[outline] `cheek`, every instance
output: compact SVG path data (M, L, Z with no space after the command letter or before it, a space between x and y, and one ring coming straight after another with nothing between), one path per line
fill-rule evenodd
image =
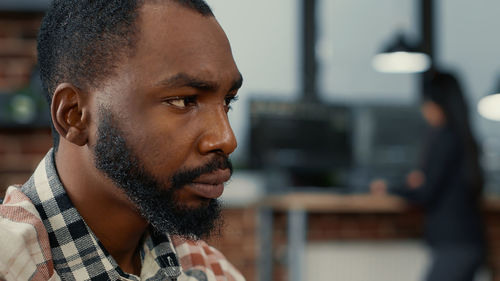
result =
M128 120L128 132L130 136L130 140L133 144L138 157L142 160L147 169L159 177L164 177L169 176L174 172L188 165L187 161L192 158L196 151L196 141L200 132L197 126L196 114L173 114L167 110L162 106L157 106L146 110L142 110L141 113Z
M139 156L150 171L157 175L170 175L177 170L185 166L187 161L195 151L195 136L190 134L174 133L170 132L173 130L165 131L160 131L156 130L147 136L141 137L141 138L137 145Z

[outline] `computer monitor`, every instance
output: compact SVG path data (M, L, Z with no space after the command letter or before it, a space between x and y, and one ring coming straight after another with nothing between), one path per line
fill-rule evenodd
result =
M340 184L338 171L348 169L352 159L351 125L351 111L348 107L317 103L309 103L300 101L292 102L261 100L253 100L250 104L251 123L250 136L250 160L252 168L261 169L278 169L289 174L293 185L298 186L328 186Z

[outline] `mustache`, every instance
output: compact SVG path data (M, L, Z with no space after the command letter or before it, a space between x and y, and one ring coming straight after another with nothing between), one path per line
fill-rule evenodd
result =
M207 163L199 167L194 168L187 170L183 170L176 173L171 177L172 186L172 190L176 190L181 188L186 185L193 182L197 178L204 174L210 173L218 170L222 170L229 169L231 176L233 172L233 168L231 160L227 156L219 155L214 158Z

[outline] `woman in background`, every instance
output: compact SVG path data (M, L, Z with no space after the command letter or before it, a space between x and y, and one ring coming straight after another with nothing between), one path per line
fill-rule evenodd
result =
M433 260L426 277L427 281L469 281L473 280L475 273L484 261L485 249L482 223L480 213L480 201L483 184L483 177L479 162L479 149L470 128L468 110L461 88L456 78L450 74L436 73L429 83L425 86L423 103L421 108L423 116L429 126L429 132L424 151L420 169L409 174L405 188L393 189L387 191L401 196L412 202L423 206L425 213L425 237L432 250ZM372 191L377 194L388 190L384 181L377 180L371 184Z

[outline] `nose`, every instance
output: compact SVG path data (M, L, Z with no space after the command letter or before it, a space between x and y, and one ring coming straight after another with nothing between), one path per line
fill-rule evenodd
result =
M237 142L234 134L229 122L227 114L223 107L219 107L219 108L211 110L204 119L204 131L199 140L198 146L199 150L202 155L208 154L214 152L221 152L227 155L231 154L237 147Z

